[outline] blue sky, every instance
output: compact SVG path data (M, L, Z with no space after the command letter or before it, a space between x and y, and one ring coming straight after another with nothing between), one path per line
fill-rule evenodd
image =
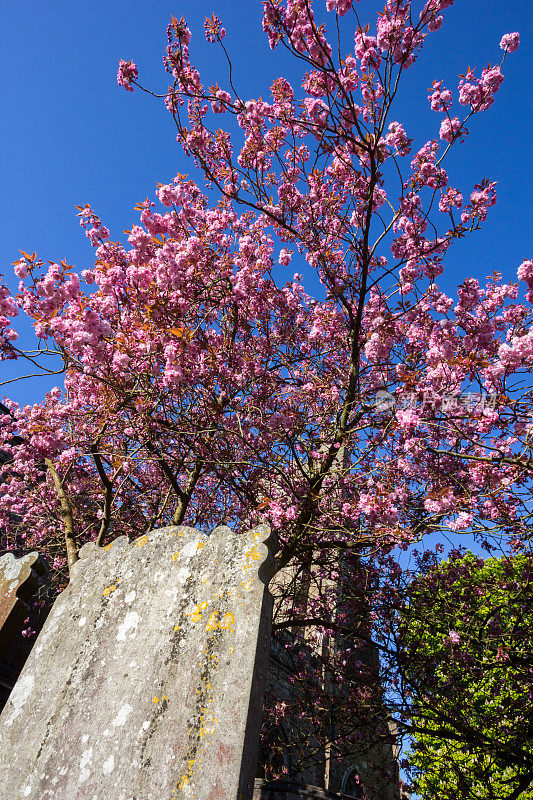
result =
M140 92L127 93L115 84L118 58L136 60L143 83L158 92L168 85L161 61L169 15L185 16L193 33L191 54L206 83L223 82L224 64L216 47L204 43L203 20L215 10L227 27L226 43L234 61L235 76L244 96L267 96L272 79L282 74L297 83L294 65L279 51L272 55L261 29L261 3L256 0L195 0L139 2L49 0L46 4L32 0L0 0L1 28L1 151L2 165L0 271L14 288L10 265L22 248L51 260L64 259L82 269L92 264L92 250L76 220L75 204L90 203L117 240L135 220L134 203L152 196L157 182L168 182L178 172L191 172L191 166L176 143L172 120L162 105ZM533 108L531 82L533 35L530 3L525 0L500 1L458 0L446 13L444 27L431 37L418 62L408 71L395 118L406 123L406 130L419 146L437 134L439 116L428 110L427 91L433 80L443 78L452 90L457 84L457 75L470 66L481 68L500 59L499 41L503 32L521 31L521 47L505 62L505 80L492 109L472 121L471 136L448 165L453 184L468 188L484 176L497 180L499 200L483 232L459 243L449 258L446 288L451 288L470 274L482 278L497 268L511 281L522 258L533 257L531 230L531 157ZM42 388L34 382L30 385L12 384L4 390L11 398L24 402L38 400ZM383 2L363 0L356 6L362 21L373 24ZM322 16L325 0L315 5ZM12 368L3 364L4 374Z

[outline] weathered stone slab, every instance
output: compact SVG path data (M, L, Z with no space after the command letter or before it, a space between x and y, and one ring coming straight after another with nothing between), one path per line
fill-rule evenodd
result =
M17 599L26 599L34 593L38 585L38 573L43 572L38 552L33 552L17 559L13 553L7 553L0 557L0 628L3 626L16 605Z
M38 553L33 552L17 559L13 553L7 553L0 557L0 710L2 709L19 675L35 640L22 635L25 628L39 629L46 615L46 609L33 607L33 601L37 599L38 590L42 589L46 574L46 568ZM29 618L27 627L24 621Z
M192 528L164 528L132 543L121 537L103 551L92 544L83 547L70 584L55 604L0 718L0 785L5 796L15 800L246 800L252 798L271 617L271 598L265 585L269 568L268 531L264 526L239 537L224 526L207 536Z

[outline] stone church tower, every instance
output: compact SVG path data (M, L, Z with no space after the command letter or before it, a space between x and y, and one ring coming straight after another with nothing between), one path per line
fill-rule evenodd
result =
M254 800L298 800L303 797L321 800L409 800L410 796L399 775L399 753L394 722L379 699L375 700L367 717L347 706L343 681L339 681L333 656L340 643L333 636L317 638L311 628L290 628L290 614L284 619L275 615L270 657L266 707L276 705L284 711L267 731L261 748ZM331 597L332 582L317 581L310 572L288 569L274 579L272 588L274 596L293 592L293 617L306 618L321 594ZM370 685L380 686L378 650L371 645L353 648L354 682L362 669ZM370 624L367 618L353 621L352 630L365 628L364 634L370 635ZM314 707L315 702L318 727L311 722L314 715L302 716L297 709ZM353 571L362 568L356 556L351 563L344 562L344 570ZM342 577L332 591L339 598L342 593ZM345 662L342 679L350 675L350 663ZM337 743L344 737L346 744L344 748ZM272 775L282 776L272 781Z

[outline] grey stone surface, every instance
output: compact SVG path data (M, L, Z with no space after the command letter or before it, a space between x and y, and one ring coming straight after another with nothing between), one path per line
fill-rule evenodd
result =
M38 552L32 552L17 559L13 553L7 553L0 557L0 628L4 625L16 604L18 599L26 599L36 590L38 582L35 566L40 573L43 568L39 565L40 561Z
M271 616L271 598L266 586L270 568L268 529L262 527L239 536L223 526L207 536L193 529L172 527L159 530L130 544L124 537L102 550L91 544L83 547L70 584L56 602L0 718L0 786L5 797L14 800L248 800L252 798Z
M7 553L0 557L0 711L4 706L28 656L34 642L33 638L27 638L22 634L25 628L39 630L46 617L48 607L44 602L35 607L40 594L45 594L46 580L46 567L37 552L32 552L18 558L12 553Z

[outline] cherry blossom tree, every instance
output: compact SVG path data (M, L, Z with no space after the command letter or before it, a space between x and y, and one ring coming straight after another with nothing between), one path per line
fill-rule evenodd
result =
M531 485L531 392L533 260L518 265L518 283L504 283L496 272L483 283L466 277L453 299L438 287L447 252L459 238L476 234L496 201L496 183L489 179L462 188L445 171L447 155L465 139L475 116L488 110L503 82L503 61L519 46L518 32L502 36L500 64L466 72L452 89L436 79L427 100L435 115L435 137L423 143L397 119L396 98L405 71L411 68L454 0L388 1L372 30L360 21L356 2L327 0L327 25L317 22L311 0L265 0L263 24L271 49L284 48L304 70L300 86L280 77L257 99L242 99L230 71L223 85L205 86L190 56L191 34L184 19L171 18L163 60L172 84L160 95L176 126L178 144L208 182L209 193L185 174L156 189L158 203L143 201L126 243L114 240L91 207L79 207L80 221L95 250L95 265L79 272L65 262L46 264L27 252L14 265L21 284L16 297L0 286L1 356L28 363L38 372L53 354L65 381L40 403L22 408L6 400L1 447L10 457L3 466L0 523L7 546L43 550L61 586L85 541L104 545L119 535L137 536L165 524L189 524L209 530L224 522L240 531L266 520L279 536L276 631L284 648L295 656L308 645L321 653L322 692L331 700L329 674L347 687L336 695L347 710L359 709L326 745L331 758L359 746L362 717L391 737L373 653L379 637L378 598L386 598L401 568L397 556L429 534L470 532L485 546L520 552L529 542ZM39 345L32 353L20 347L12 321L20 312L32 319ZM135 62L120 61L117 82L127 90L143 89ZM207 40L225 51L223 24L215 15L204 23ZM315 298L305 282L310 273L317 277L322 293ZM286 712L276 704L272 713L278 721ZM310 724L317 719L316 709L307 709Z

